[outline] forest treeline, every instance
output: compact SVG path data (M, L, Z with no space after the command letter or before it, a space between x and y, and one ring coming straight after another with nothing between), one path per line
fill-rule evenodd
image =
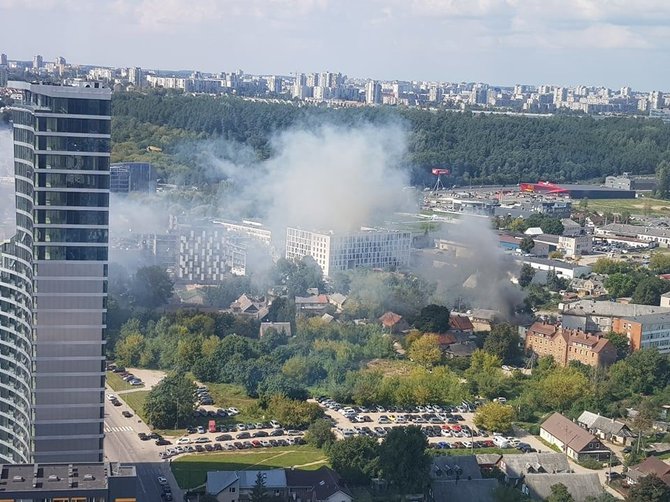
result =
M408 130L407 168L411 170L414 184L431 184L430 168L435 167L451 168L453 174L446 182L451 184L490 183L516 184L522 181L548 180L562 182L597 179L613 173L653 174L661 160L670 159L670 124L642 118L596 118L589 116L528 117L450 112L390 107L365 107L353 109L335 109L249 101L234 97L194 96L164 93L116 93L113 98L114 160L153 160L168 178L179 175L181 181L199 184L205 174L198 171L197 163L186 155L184 146L198 139L224 138L252 147L260 160L272 156L271 138L275 133L294 127L310 128L322 123L340 124L346 127L363 123L382 124L400 124ZM164 154L149 154L144 151L149 144L164 149Z

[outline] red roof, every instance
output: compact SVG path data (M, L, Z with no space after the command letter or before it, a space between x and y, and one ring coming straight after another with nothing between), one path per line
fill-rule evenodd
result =
M390 311L382 315L378 320L386 327L390 327L394 326L402 320L402 316L399 315Z
M452 314L449 321L450 328L454 330L467 331L473 331L474 327L472 323L468 317L464 316L456 315Z

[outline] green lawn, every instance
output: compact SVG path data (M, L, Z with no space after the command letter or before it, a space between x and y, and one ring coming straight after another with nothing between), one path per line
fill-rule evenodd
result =
M128 405L128 406L134 410L135 414L139 416L142 420L146 422L146 417L144 413L144 403L150 391L145 390L143 391L139 391L126 393L121 395L121 399L123 399Z
M632 215L641 215L645 213L645 206L648 207L647 211L649 215L670 215L670 201L644 197L646 198L628 199L588 199L588 209L600 212L607 211L614 213L620 213L625 210L629 211Z
M178 483L181 488L193 488L205 483L207 471L216 470L237 470L287 468L294 466L309 470L317 469L328 462L323 451L308 445L293 446L219 453L194 454L175 459L170 465L173 473Z
M130 390L135 390L143 388L144 384L137 386L133 386L123 380L118 374L111 372L106 372L106 379L107 383L115 392Z

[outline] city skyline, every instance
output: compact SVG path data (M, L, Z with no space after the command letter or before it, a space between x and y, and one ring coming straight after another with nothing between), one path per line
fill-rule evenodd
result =
M44 52L43 47L52 47L56 54L43 54L47 61L62 55L77 63L176 70L187 69L215 72L239 68L254 74L284 74L331 69L354 77L387 80L468 81L507 85L518 83L538 84L627 86L646 91L663 88L670 71L659 63L670 46L670 5L658 0L646 0L629 9L624 2L592 1L542 2L542 9L532 0L440 1L417 0L407 5L396 1L338 2L310 0L200 2L197 7L178 0L157 3L153 0L137 2L100 0L84 7L65 0L20 3L8 0L0 2L8 37L2 50L12 59L27 59ZM26 24L47 16L50 20L29 41L19 35ZM113 43L98 43L94 41L110 39Z

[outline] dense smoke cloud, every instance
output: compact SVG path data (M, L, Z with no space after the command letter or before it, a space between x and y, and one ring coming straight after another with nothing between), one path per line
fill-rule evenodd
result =
M416 205L403 189L409 185L409 171L401 168L400 163L406 150L406 135L401 127L362 125L348 128L331 125L322 125L309 129L289 130L276 136L271 143L271 150L276 153L269 160L253 163L246 149L236 150L227 143L223 145L224 156L220 143L200 151L200 162L204 162L229 181L232 189L223 195L222 211L231 218L255 216L264 220L273 230L280 232L287 226L296 226L308 229L342 232L380 224L394 212L401 210L416 210Z
M490 221L486 218L471 216L464 216L453 223L443 225L439 232L434 233L435 238L449 241L448 248L442 251L432 250L423 254L417 265L417 270L419 274L438 283L436 298L439 302L460 310L476 307L496 310L505 317L512 317L515 307L523 301L523 293L509 281L514 276L518 275L519 267L514 260L499 247L497 236L490 226Z

